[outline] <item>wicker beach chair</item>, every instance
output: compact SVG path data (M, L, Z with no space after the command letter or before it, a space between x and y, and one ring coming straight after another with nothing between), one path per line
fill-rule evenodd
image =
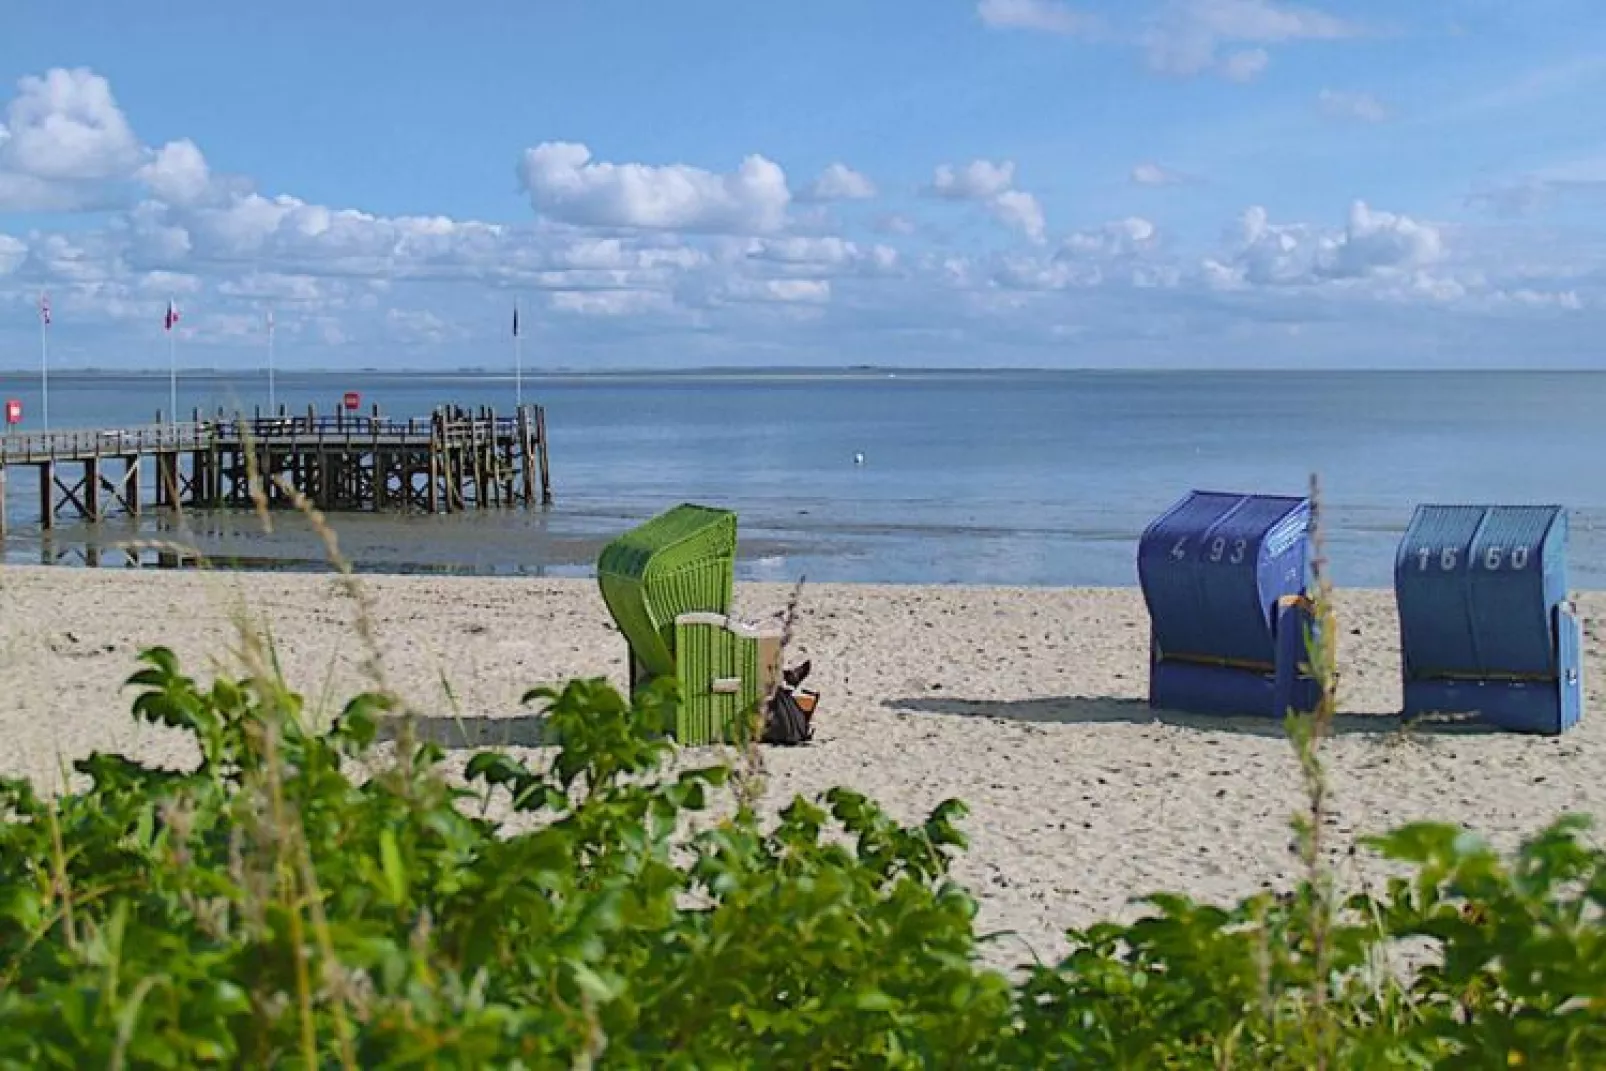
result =
M1285 716L1289 710L1311 711L1319 698L1319 685L1311 673L1304 645L1305 630L1312 626L1307 589L1310 500L1302 497L1195 491L1185 496L1148 526L1139 542L1138 574L1151 625L1150 706L1203 714Z
M1464 714L1500 730L1557 735L1577 725L1584 712L1583 629L1575 608L1568 598L1566 561L1568 517L1562 506L1428 505L1419 505L1396 551L1395 587L1401 638L1404 717L1414 718L1432 714Z
M780 680L781 631L750 626L728 616L734 589L737 517L732 511L683 503L617 537L602 550L598 563L598 580L602 596L629 648L631 694L660 678L671 677L678 681L680 697L665 731L686 745L735 740L743 720L760 711Z

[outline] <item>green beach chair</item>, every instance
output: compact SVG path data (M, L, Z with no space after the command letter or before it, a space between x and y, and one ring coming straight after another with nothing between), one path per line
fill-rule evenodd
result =
M679 682L680 700L665 730L684 746L735 740L742 719L759 710L779 682L781 630L756 629L728 617L733 594L737 519L732 511L682 503L616 538L604 547L598 559L598 579L602 597L629 646L630 694L664 676Z

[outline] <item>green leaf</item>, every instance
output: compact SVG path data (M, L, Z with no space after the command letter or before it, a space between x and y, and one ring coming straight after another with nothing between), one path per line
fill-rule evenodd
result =
M407 879L396 837L392 829L386 828L380 832L380 846L381 866L387 888L387 892L391 903L399 906L405 902L407 890Z

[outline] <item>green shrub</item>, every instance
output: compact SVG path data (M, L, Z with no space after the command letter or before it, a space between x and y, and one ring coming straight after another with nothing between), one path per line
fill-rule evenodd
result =
M305 728L300 700L269 674L198 685L160 648L143 654L134 715L188 731L203 756L191 770L160 770L105 753L78 762L89 788L44 800L25 782L0 782L0 1064L18 1068L246 1066L533 1067L1589 1067L1606 1048L1602 854L1582 843L1580 819L1560 820L1506 863L1462 831L1439 825L1409 825L1374 845L1415 870L1375 899L1353 899L1327 915L1317 883L1219 908L1161 895L1148 919L1072 932L1069 955L1016 981L979 965L974 899L948 877L964 809L950 801L912 828L895 823L867 797L842 789L790 804L769 824L745 804L689 833L686 818L711 808L733 773L721 764L670 774L669 747L648 730L661 722L663 692L628 701L598 679L535 692L562 744L548 769L530 769L504 753L476 754L459 788L442 773L438 746L402 744L394 760L380 763L375 730L391 706L381 694L356 697L327 732ZM1375 970L1377 954L1406 937L1427 941L1435 955L1394 979ZM492 790L532 817L515 833L482 816Z

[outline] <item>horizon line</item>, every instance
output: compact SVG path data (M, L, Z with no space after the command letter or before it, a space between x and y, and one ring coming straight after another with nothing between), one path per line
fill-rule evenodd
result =
M1546 372L1602 373L1606 366L1565 365L1482 365L1470 366L1414 365L1233 365L1194 366L1154 365L1108 366L1066 366L876 365L872 364L804 365L773 364L769 365L705 365L676 368L625 366L597 368L551 367L539 370L523 369L522 378L579 377L895 373L900 374L1022 374L1245 373L1429 373L1442 374ZM370 365L341 368L274 368L275 376L395 375L517 379L515 370L487 366L378 368ZM107 375L167 378L171 370L153 366L115 367L91 365L51 367L51 376ZM177 376L235 377L267 373L266 365L231 368L208 365L177 369ZM0 367L0 376L39 379L41 370L37 367Z

